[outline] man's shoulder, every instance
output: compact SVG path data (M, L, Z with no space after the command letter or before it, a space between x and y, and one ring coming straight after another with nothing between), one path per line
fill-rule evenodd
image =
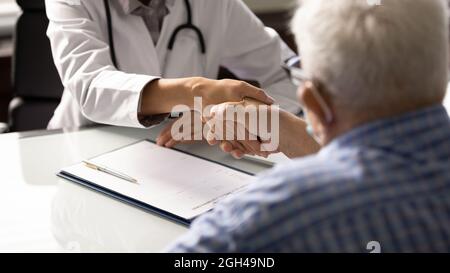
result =
M346 177L352 174L348 170L357 170L360 166L351 161L341 160L344 158L350 156L344 152L330 156L325 153L321 153L314 155L293 160L290 162L278 165L271 170L264 173L259 176L261 180L276 178L284 183L294 183L299 184L314 180L314 185L319 185L320 182L327 183Z
M354 148L346 149L329 152L325 151L315 155L297 159L285 164L280 164L271 170L261 174L257 178L255 182L251 185L249 194L262 194L275 197L278 196L285 200L295 201L293 200L301 200L301 204L315 203L321 200L325 202L331 200L338 202L345 201L356 192L363 192L370 191L373 184L372 178L367 176L368 170L373 162L369 159L371 152L363 153L358 149ZM275 198L272 200L279 200Z

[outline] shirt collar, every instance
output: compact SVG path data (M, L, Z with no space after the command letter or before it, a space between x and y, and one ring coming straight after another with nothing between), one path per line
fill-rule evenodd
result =
M142 6L144 6L140 1L136 0L118 0L119 3L125 13L126 14L130 14L138 8ZM170 7L174 5L175 1L176 0L165 0L167 8L168 7Z
M380 145L385 142L387 143L391 143L396 140L413 136L417 137L421 134L436 130L440 130L445 127L450 133L450 117L443 105L437 105L394 117L380 120L363 125L352 130L337 138L324 148L326 150L333 150L339 147L361 145Z

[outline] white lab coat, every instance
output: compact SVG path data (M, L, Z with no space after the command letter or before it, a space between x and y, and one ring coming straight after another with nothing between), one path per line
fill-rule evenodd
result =
M114 67L111 59L107 31L107 23L103 1L95 0L46 0L47 15L50 21L47 33L51 43L54 61L65 88L61 102L49 124L48 129L78 127L98 123L134 127L144 127L138 120L138 106L143 87L149 82L157 78L176 78L198 76L216 79L220 65L225 66L241 78L255 80L285 109L295 113L299 108L296 99L295 88L280 67L281 61L293 55L272 29L265 28L262 24L240 0L191 0L193 15L193 23L201 29L206 41L206 56L201 54L198 39L192 31L182 31L177 38L174 48L171 52L167 50L168 41L175 28L186 22L186 9L182 0L176 0L169 6L170 14L164 19L160 39L155 47L141 17L125 13L123 6L118 2L123 0L110 0L114 38L119 70Z

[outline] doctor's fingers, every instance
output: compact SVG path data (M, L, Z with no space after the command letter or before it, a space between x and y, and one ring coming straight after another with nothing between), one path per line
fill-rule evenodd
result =
M157 139L157 144L161 146L172 147L180 143L184 143L193 141L198 139L199 140L203 139L201 135L203 128L202 119L200 115L193 111L191 112L183 113L183 116L167 124L167 125L161 132ZM189 122L190 126L186 127L184 122ZM181 119L185 119L184 121Z
M201 140L196 140L196 136L192 133L188 135L173 135L170 133L166 134L164 134L157 143L158 145L163 146L167 148L172 148L179 144L186 144L193 143Z
M181 132L173 132L173 127L176 121L172 121L162 130L160 134L157 138L156 141L157 145L165 147L171 148L184 141L190 138L192 134L193 133L189 132L189 135L184 135L182 134L186 131L184 130Z
M206 133L206 139L208 144L212 146L213 146L219 143L220 141L219 137L215 134L214 127L209 127L209 129Z
M233 95L239 96L237 97L239 98L233 101L241 101L247 98L250 98L263 103L270 105L274 103L275 101L273 98L268 95L261 89L251 85L245 82L241 82L241 84L237 87L232 89Z
M235 147L238 147L238 144L233 142L227 141L222 141L220 145L221 150L232 155L233 157L237 159L241 159L247 153L243 147L241 147L241 149Z
M171 134L171 129L174 122L175 121L172 121L162 130L156 139L156 144L160 146L165 146L166 143L171 139L172 139Z

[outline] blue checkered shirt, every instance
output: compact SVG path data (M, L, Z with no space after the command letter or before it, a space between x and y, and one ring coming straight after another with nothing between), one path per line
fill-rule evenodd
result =
M189 232L174 243L168 250L175 252L368 252L372 244L382 252L450 252L450 119L444 107L436 106L389 119L377 121L358 128L340 137L322 149L319 154L294 161L259 176L249 189L222 202L212 211L200 217L193 223Z

